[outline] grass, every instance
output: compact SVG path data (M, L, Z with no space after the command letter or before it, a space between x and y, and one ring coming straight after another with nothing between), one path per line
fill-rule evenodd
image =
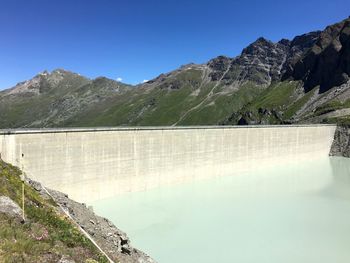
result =
M299 84L296 82L280 82L275 84L271 84L250 106L254 109L264 108L267 109L284 109L294 101L294 97L293 96L294 92Z
M308 92L302 97L296 101L290 106L288 108L285 112L284 114L284 118L286 119L290 119L296 112L302 108L311 97L313 95L314 91L314 89Z
M341 116L343 117L338 117L323 119L322 121L323 123L338 124L336 125L350 126L350 116Z
M315 112L314 113L315 116L319 116L339 109L346 108L350 107L350 105L349 100L343 103L340 101L336 100L332 100L316 108Z
M204 125L217 124L224 120L227 116L231 114L232 112L240 110L245 104L252 100L261 92L259 88L252 84L248 83L241 86L239 90L233 93L228 95L216 94L209 100L199 108L192 112L184 119L178 125L187 125L200 124Z
M257 93L256 93L254 98L244 105L240 109L233 112L223 123L228 124L237 124L239 118L242 116L249 121L253 121L256 123L261 123L278 124L282 123L286 118L282 115L295 101L297 97L296 91L300 84L299 82L293 81L287 81L283 82L272 83L269 87ZM293 111L295 111L299 108L296 107L301 107L301 101L295 105Z
M128 88L122 85L121 92L114 92L117 86L113 81L103 78L96 79L92 83L75 75L69 75L67 79L54 88L49 85L43 85L48 90L43 94L38 96L0 99L0 127L25 127L29 125L41 126L66 127L78 126L85 127L108 126L147 126L172 125L176 123L180 125L212 125L224 122L232 113L245 112L251 113L257 118L268 118L258 113L259 109L263 109L286 112L287 117L292 116L308 99L308 94L296 102L298 98L295 91L300 86L299 82L292 81L278 82L272 84L266 88L255 84L261 82L265 75L258 71L254 72L251 81L241 85L238 90L230 89L231 80L238 79L241 72L240 67L234 67L229 71L210 96L207 95L217 83L203 78L205 72L201 69L195 68L172 72L155 86L146 88ZM272 117L271 121L280 121L279 118Z
M342 102L338 100L334 99L332 100L327 102L316 108L314 112L309 116L307 117L316 117L320 118L322 123L335 123L341 125L349 125L350 123L350 116L348 115L336 117L330 117L322 116L322 115L338 110L348 108L350 108L350 99L347 100L343 102Z
M33 188L26 184L25 187L25 202L26 222L23 224L17 220L4 214L0 214L0 262L57 262L64 255L69 257L77 262L100 262L104 263L108 261L97 249L78 229L71 221L58 211L56 204L52 199L43 199ZM21 191L22 183L19 177L21 173L19 169L0 160L0 195L9 197L18 204L21 204Z
M238 90L230 89L231 80L239 78L240 68L234 68L226 74L222 82L213 90L213 94L207 96L216 84L203 79L204 70L196 68L174 72L168 75L154 87L142 88L128 88L122 84L120 88L123 92L112 92L118 86L111 80L100 78L91 83L88 81L75 76L71 76L57 88L47 87L47 93L38 96L0 99L0 127L25 127L29 125L43 126L64 127L129 126L151 126L174 125L213 125L225 122L229 119L235 125L240 117L248 114L250 119L266 123L281 123L290 121L294 114L309 101L314 91L309 91L300 98L299 91L301 83L297 81L274 82L268 87L256 85L265 77L258 71L254 72L252 81L241 85ZM345 107L350 107L350 102L341 103L333 101L316 109L312 117ZM43 119L43 123L35 122Z
M190 95L201 86L201 71L193 69L177 74L175 78L171 78L167 80L159 86L153 89L146 91L141 89L137 90L133 90L110 100L97 108L92 109L77 117L70 120L67 124L70 126L96 126L137 125L171 125L177 121L184 113L204 99L214 84L212 83L203 86L197 96ZM171 89L168 87L182 87L178 89Z

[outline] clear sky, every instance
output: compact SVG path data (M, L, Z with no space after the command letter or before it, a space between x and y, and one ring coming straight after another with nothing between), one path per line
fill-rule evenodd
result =
M20 81L25 80L46 69L64 68L92 78L103 75L113 79L122 78L123 82L135 84L191 62L202 63L218 55L237 56L247 44L261 36L274 41L284 38L292 38L296 35L323 28L328 25L340 21L350 15L350 0L295 0L291 1L215 0L123 0L62 0L58 1L42 0L0 0L0 89L11 87Z

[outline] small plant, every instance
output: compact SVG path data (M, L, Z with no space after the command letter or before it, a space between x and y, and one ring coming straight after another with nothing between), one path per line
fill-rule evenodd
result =
M31 237L38 241L45 240L49 238L49 234L47 229L38 225L35 225L32 227L33 233L31 233Z

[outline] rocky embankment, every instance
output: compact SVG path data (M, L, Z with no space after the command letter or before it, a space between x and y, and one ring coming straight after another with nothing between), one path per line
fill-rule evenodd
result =
M350 126L346 126L345 125L341 126L337 126L335 133L333 142L330 151L330 156L337 156L350 157Z
M27 181L43 198L52 198L61 208L65 210L78 225L90 235L90 236L103 251L112 259L118 259L118 262L125 263L156 263L153 259L141 251L131 246L130 241L126 234L116 227L112 222L107 219L97 215L89 208L85 204L76 202L76 201L70 199L66 194L50 189L45 189L49 192L49 196L41 184L35 181L28 179Z
M126 234L113 225L109 220L97 215L85 205L72 200L66 195L57 191L44 188L40 183L27 179L22 181L22 171L0 159L0 262L19 262L34 263L38 262L59 263L105 263L109 262L122 263L151 263L156 262L144 253L132 247Z

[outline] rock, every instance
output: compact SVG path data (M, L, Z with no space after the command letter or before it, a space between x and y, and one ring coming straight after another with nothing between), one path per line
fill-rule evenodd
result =
M207 64L211 70L211 72L209 75L212 81L217 81L222 77L224 73L228 68L231 62L231 59L225 56L217 56L219 57L215 58L208 62L208 64Z
M130 247L127 245L122 245L121 252L126 254L130 254L131 252Z
M330 156L337 156L350 157L350 127L346 126L338 126L336 129L333 142L330 151Z
M146 254L132 247L129 239L125 233L117 228L110 220L98 216L84 204L76 202L70 199L64 194L54 190L48 189L54 200L60 205L64 204L74 221L84 229L104 251L108 253L112 257L118 258L122 262L130 263L149 262L155 262ZM98 225L95 223L98 222Z
M286 80L293 70L293 65L300 59L301 55L313 46L317 40L321 32L317 31L295 37L292 41L283 39L276 43L274 43L262 37L259 38L244 49L240 55L234 58L220 56L209 61L206 65L211 69L209 76L213 82L221 79L223 85L233 85L250 81L255 84L267 86L273 81L278 81L285 75Z
M70 257L63 255L59 261L57 262L60 263L75 263L75 261L71 259L68 258Z
M49 199L51 198L47 193L41 184L42 183L40 183L29 178L26 178L26 182L42 195L45 199Z
M248 124L247 120L243 117L241 117L238 121L237 125L248 125Z
M33 181L32 180L32 184L31 184L34 189L39 192L41 192L43 189L40 183Z
M17 203L16 204L13 200L6 196L0 196L0 213L3 213L9 216L19 220L23 220L22 215L22 210Z
M348 18L336 24L329 26L323 31L319 35L316 42L306 52L290 63L290 67L282 78L283 81L288 78L292 78L296 80L303 80L306 92L319 85L320 87L320 93L327 92L331 87L339 86L345 83L349 80L350 70L350 19Z

